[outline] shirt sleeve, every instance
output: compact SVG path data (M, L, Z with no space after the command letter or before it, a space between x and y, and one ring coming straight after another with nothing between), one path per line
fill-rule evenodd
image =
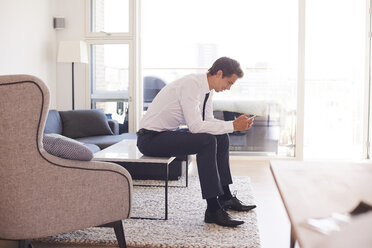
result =
M233 132L233 125L232 121L222 121L214 119L213 114L212 97L209 98L206 105L206 111L205 113L206 117L204 122L202 119L202 113L199 107L201 103L200 99L205 97L200 97L200 94L196 93L201 91L199 90L195 81L191 83L186 85L188 87L181 87L179 94L180 94L180 104L182 109L186 124L192 133L209 133L214 135L218 135Z

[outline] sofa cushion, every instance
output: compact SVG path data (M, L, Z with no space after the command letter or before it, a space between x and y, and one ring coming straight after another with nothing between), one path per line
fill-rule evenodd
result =
M117 120L109 119L107 120L111 130L112 130L112 131L114 135L118 135L119 133L119 124Z
M44 134L54 133L58 134L62 134L62 121L59 112L56 110L49 110L47 118L44 129Z
M57 134L46 134L43 138L43 146L46 151L51 154L58 157L74 160L89 161L93 158L93 154L91 150L83 144L77 141L61 135Z
M112 135L113 133L109 125L106 117L102 109L91 109L89 110L82 110L64 111L60 111L60 115L62 119L63 127L63 135L72 138L77 138L93 136L104 135Z

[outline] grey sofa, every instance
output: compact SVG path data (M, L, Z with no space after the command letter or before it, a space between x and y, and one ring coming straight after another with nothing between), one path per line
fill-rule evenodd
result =
M127 133L119 134L119 125L116 120L108 119L105 116L102 110L93 109L89 110L78 110L64 111L50 110L48 114L44 131L44 134L48 134L53 133L62 135L76 140L83 143L86 146L94 153L99 151L124 139L136 139L137 137L135 133ZM125 167L129 172L133 179L145 179L160 180L164 179L164 174L162 168L156 165L142 165L128 163ZM186 171L187 165L191 160L190 156L179 156L170 164L169 171L169 180L178 180Z
M79 110L65 111L49 110L49 111L44 131L44 134L48 134L53 133L62 135L76 140L83 143L85 145L94 153L125 139L135 139L137 134L129 133L119 134L119 123L115 120L107 119L103 113L96 109L91 110ZM105 122L107 123L107 127L105 126Z

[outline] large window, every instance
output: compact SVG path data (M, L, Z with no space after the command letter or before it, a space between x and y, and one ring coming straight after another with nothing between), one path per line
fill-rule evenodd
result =
M306 59L305 63L306 67L305 95L304 158L362 158L366 143L364 123L368 122L364 114L365 109L365 93L366 31L366 1L362 0L353 1L347 0L313 0L307 1L306 10Z
M144 105L148 104L151 100L151 96L161 87L188 73L205 73L217 57L226 56L239 60L244 70L245 76L236 83L229 92L215 94L214 103L215 117L227 120L233 120L239 113L258 114L253 129L243 132L235 132L230 135L230 151L249 152L257 155L294 156L295 147L296 121L297 80L298 6L296 0L277 1L273 0L252 1L242 0L221 1L211 0L185 0L181 1L165 0L142 0L142 43L144 86ZM160 9L159 6L168 6Z
M91 45L90 81L91 85L91 104L93 108L103 108L121 123L129 120L129 132L137 131L139 121L156 94L167 84L189 73L205 73L214 61L221 56L226 56L239 60L246 75L235 83L230 92L216 93L214 99L215 117L226 120L232 120L241 113L258 114L253 129L242 132L235 132L230 135L230 150L236 153L277 157L322 158L362 158L366 156L368 135L368 112L366 108L368 95L367 74L368 66L367 16L368 0L282 0L233 0L229 1L217 0L89 0L89 14L86 38Z

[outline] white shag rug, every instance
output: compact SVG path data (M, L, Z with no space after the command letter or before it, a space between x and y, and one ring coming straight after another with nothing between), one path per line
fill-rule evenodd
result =
M229 211L230 214L237 219L244 220L244 224L236 228L223 227L213 224L206 224L204 221L204 214L206 207L206 201L202 199L201 194L199 181L197 177L189 177L189 188L180 188L170 187L168 193L168 220L149 220L127 219L123 220L126 242L128 247L138 248L143 247L153 248L157 247L172 248L230 248L234 247L245 248L260 248L260 242L259 233L257 225L257 216L255 210L248 212L237 212ZM95 227L51 237L44 238L33 241L34 247L117 247L117 243L113 228L99 228ZM134 187L132 211L132 216L151 217L164 217L164 187ZM254 204L254 200L249 177L234 177L231 187L232 192L238 190L237 198L248 204ZM154 181L142 181L136 180L133 184L160 184L164 182ZM170 185L175 184L179 185L185 183L178 181L171 181Z

